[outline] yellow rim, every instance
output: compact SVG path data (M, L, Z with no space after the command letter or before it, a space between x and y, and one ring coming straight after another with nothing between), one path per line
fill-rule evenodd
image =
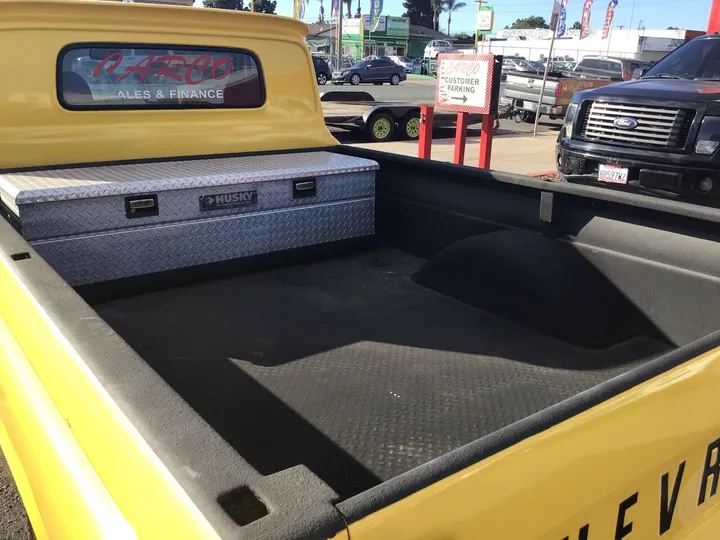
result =
M412 118L407 122L406 127L406 135L411 138L415 138L419 137L420 125L419 118Z
M374 122L372 130L373 130L373 135L378 139L383 139L388 137L391 129L391 125L389 120L385 118L379 118Z

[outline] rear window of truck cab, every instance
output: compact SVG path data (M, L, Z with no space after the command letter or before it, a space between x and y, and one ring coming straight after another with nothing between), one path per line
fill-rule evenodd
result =
M64 48L60 53L58 63L58 99L64 108L74 110L138 109L146 110L188 108L257 108L265 103L265 88L259 61L253 53L245 50L173 46L113 44L108 45L76 44Z

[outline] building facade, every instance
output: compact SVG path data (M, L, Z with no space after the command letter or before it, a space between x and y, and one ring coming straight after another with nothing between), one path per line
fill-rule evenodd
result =
M587 38L580 40L578 30L569 30L565 36L555 40L552 57L563 57L577 62L586 56L610 56L655 61L663 57L669 52L691 39L705 33L701 31L682 30L622 29L614 28L607 39L602 39L602 30L592 30ZM529 60L539 60L547 58L551 36L551 30L537 29L533 30L500 30L494 33L484 45L484 52L507 56L521 56Z

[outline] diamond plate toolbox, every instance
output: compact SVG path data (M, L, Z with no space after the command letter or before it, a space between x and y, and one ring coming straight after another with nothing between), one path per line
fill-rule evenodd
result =
M203 159L103 166L0 174L0 201L17 219L24 237L71 285L78 285L167 270L374 234L375 161L326 152L299 153Z

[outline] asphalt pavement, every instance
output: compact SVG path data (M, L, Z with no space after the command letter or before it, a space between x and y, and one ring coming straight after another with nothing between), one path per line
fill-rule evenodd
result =
M379 85L369 84L361 84L357 86L353 86L349 84L337 85L328 84L318 87L321 94L328 92L351 92L364 91L370 93L378 101L407 102L411 102L434 101L435 93L435 79L413 79L411 78L395 86L388 84Z

